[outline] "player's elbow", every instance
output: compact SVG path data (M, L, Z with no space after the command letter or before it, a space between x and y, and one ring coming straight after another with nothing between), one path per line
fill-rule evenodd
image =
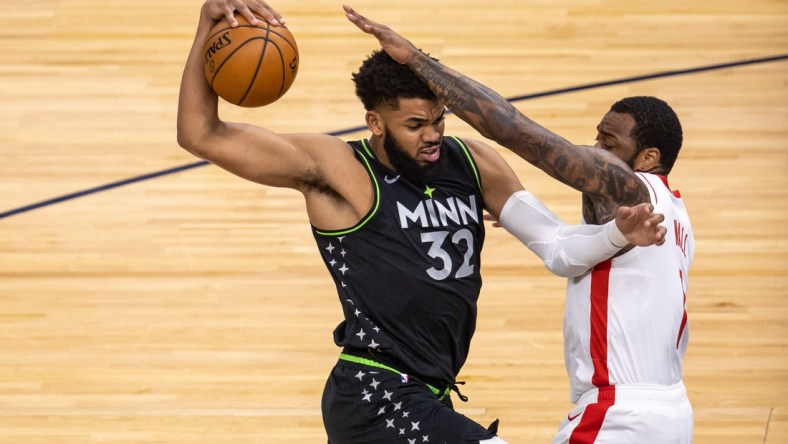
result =
M196 142L196 138L193 133L194 132L182 127L179 123L177 130L177 142L179 146L189 151L195 146Z
M580 276L588 271L588 267L582 264L575 264L565 260L558 260L554 261L545 261L545 267L552 273L560 277L569 278Z
M191 132L187 130L184 130L179 127L177 133L177 142L180 147L193 154L198 155L199 147L198 138Z
M177 127L177 142L179 146L198 157L205 158L205 151L209 137L209 133L198 125L190 125L179 121Z

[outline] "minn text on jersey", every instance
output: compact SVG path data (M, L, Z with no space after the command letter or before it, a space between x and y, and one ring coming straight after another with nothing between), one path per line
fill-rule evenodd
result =
M455 225L466 226L471 221L477 224L479 223L479 219L476 200L474 195L469 195L467 203L458 197L449 197L442 204L439 200L429 199L421 201L412 209L408 208L400 202L397 202L400 224L401 228L405 229L409 228L410 224L415 224L423 228L431 227L435 228L442 227L448 227L451 223Z

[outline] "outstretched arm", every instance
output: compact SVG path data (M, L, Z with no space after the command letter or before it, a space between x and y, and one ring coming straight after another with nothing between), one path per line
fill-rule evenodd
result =
M421 78L425 81L441 101L454 113L486 137L513 151L518 155L558 180L593 197L597 201L596 210L598 220L611 220L618 205L634 205L649 201L648 192L629 167L615 155L604 150L586 146L577 146L533 121L513 107L508 101L487 87L445 66L418 50L412 43L386 26L367 19L346 5L344 9L349 20L363 31L376 37L384 50L401 63L406 64Z
M666 228L659 225L664 219L663 214L653 213L653 206L649 203L640 204L634 207L618 207L614 220L602 225L567 225L554 214L533 195L523 190L512 195L501 212L500 225L517 238L529 249L542 259L547 269L559 276L569 277L581 275L598 263L618 254L621 249L629 245L648 246L654 244L661 245L665 241Z
M617 254L629 245L645 246L664 243L666 229L659 225L664 219L664 215L653 213L653 207L649 202L632 207L621 207L616 211L614 220L602 225L567 225L533 195L525 191L514 173L500 154L489 145L466 138L465 143L471 151L481 177L485 207L494 218L498 218L503 226L540 258L548 269L556 275L568 277L581 275L597 264Z

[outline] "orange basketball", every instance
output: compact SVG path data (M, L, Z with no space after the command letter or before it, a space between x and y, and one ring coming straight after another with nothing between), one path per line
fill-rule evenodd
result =
M261 26L253 26L239 13L236 17L239 24L237 28L232 28L225 19L214 26L203 48L204 73L207 81L215 92L226 101L244 107L258 107L272 103L285 94L292 84L296 76L299 63L299 55L294 37L286 28L271 26L258 16Z

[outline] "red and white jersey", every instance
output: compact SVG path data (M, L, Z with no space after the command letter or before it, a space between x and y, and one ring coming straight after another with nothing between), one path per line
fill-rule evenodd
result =
M694 241L688 214L678 192L669 190L666 177L643 173L635 173L647 185L655 212L664 214L667 231L666 240L662 246L636 247L622 255L598 264L594 269L578 277L569 279L564 322L564 342L565 364L570 380L570 399L576 403L582 394L592 388L622 384L648 384L669 386L682 381L682 361L688 342L688 328L686 308L687 278L694 251Z

